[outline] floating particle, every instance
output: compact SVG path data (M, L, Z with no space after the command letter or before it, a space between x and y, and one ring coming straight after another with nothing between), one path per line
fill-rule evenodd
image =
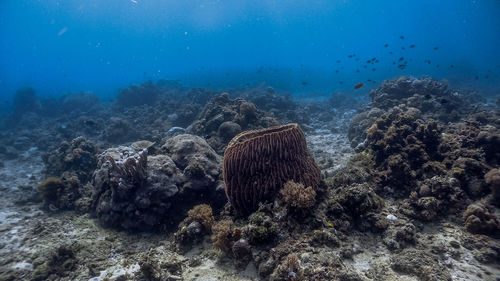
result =
M58 33L57 35L60 36L64 34L68 29L67 27L63 27Z
M364 86L364 83L362 82L360 83L359 83L355 85L354 86L355 91L356 90Z

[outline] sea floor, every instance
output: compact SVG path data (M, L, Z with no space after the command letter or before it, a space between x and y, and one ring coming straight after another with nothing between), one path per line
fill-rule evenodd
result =
M37 277L33 271L39 262L55 251L68 249L75 262L72 266L74 271L73 280L127 280L141 269L139 264L151 259L161 262L168 273L162 280L190 280L194 281L227 280L260 280L255 267L252 262L243 270L235 268L230 259L224 258L210 244L209 237L184 255L178 254L171 250L172 235L144 233L134 234L101 227L97 221L89 215L72 212L49 213L41 210L41 203L37 201L35 188L43 179L42 171L43 164L39 151L32 151L17 159L6 161L0 173L1 184L0 211L0 273L5 277L9 273L20 278ZM464 235L462 228L450 222L427 224L422 232L417 234L419 241L427 241L431 250L440 252L445 258L445 266L449 269L454 280L498 280L500 273L498 267L482 265L474 259L475 253L459 243ZM377 234L355 232L350 238L352 245L352 256L343 262L366 280L377 280L377 272L384 272L385 280L419 280L418 278L394 272L389 265L394 257ZM354 152L349 145L345 134L333 134L324 130L318 130L307 137L310 149L324 173L332 173L344 167ZM339 252L333 250L326 254L339 256Z

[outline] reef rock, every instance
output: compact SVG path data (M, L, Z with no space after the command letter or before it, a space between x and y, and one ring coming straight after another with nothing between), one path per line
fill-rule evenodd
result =
M231 100L226 93L214 98L206 105L197 121L190 125L187 130L190 133L204 137L207 141L218 153L222 154L229 140L243 130L259 129L279 124L278 121L270 115L258 110L253 103L240 99Z
M372 117L374 108L376 110L387 111L394 107L402 105L418 109L421 113L421 118L424 120L432 119L445 122L456 121L476 111L477 103L484 102L484 98L475 93L450 90L445 83L426 77L420 79L404 76L391 80L386 80L377 88L370 92L372 103L358 112L349 126L349 139L353 148L355 148L362 143L366 136L364 128L369 127L374 121Z
M220 179L221 169L221 157L217 155L203 139L192 135L180 135L168 140L163 149L167 154L147 155L147 150L137 152L134 148L121 146L116 148L111 148L99 155L99 169L95 172L93 181L94 191L92 196L94 212L104 225L132 230L154 230L180 221L182 212L172 211L185 209L201 198L224 198ZM214 204L222 205L215 199Z

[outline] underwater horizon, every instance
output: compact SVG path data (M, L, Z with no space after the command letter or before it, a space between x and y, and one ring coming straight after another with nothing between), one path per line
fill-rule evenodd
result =
M471 89L490 95L499 89L500 53L498 49L500 42L500 3L496 1L386 1L382 3L374 1L153 1L128 0L97 1L1 1L0 6L0 95L4 103L11 101L17 89L26 86L33 87L39 97L59 97L65 94L84 91L93 93L104 100L114 98L120 89L149 80L167 79L178 81L181 85L217 89L254 87L262 83L293 95L325 96L335 92L353 92L353 86L362 82L367 85L358 91L364 93L384 80L403 75L424 76L447 80L453 86Z

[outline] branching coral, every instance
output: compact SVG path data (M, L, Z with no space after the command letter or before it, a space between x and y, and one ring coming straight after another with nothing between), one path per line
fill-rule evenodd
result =
M194 207L190 210L188 211L188 215L191 220L200 222L203 225L207 231L211 231L213 224L214 226L215 220L212 213L212 209L209 205L205 204L201 204Z
M306 188L303 184L292 182L294 181L287 181L284 185L280 192L283 197L283 199L288 205L292 207L301 209L305 209L313 207L315 203L316 191L310 186Z
M222 250L224 252L229 253L231 248L231 244L233 239L233 220L222 220L213 225L212 230L213 234L211 238L213 244L215 248Z

